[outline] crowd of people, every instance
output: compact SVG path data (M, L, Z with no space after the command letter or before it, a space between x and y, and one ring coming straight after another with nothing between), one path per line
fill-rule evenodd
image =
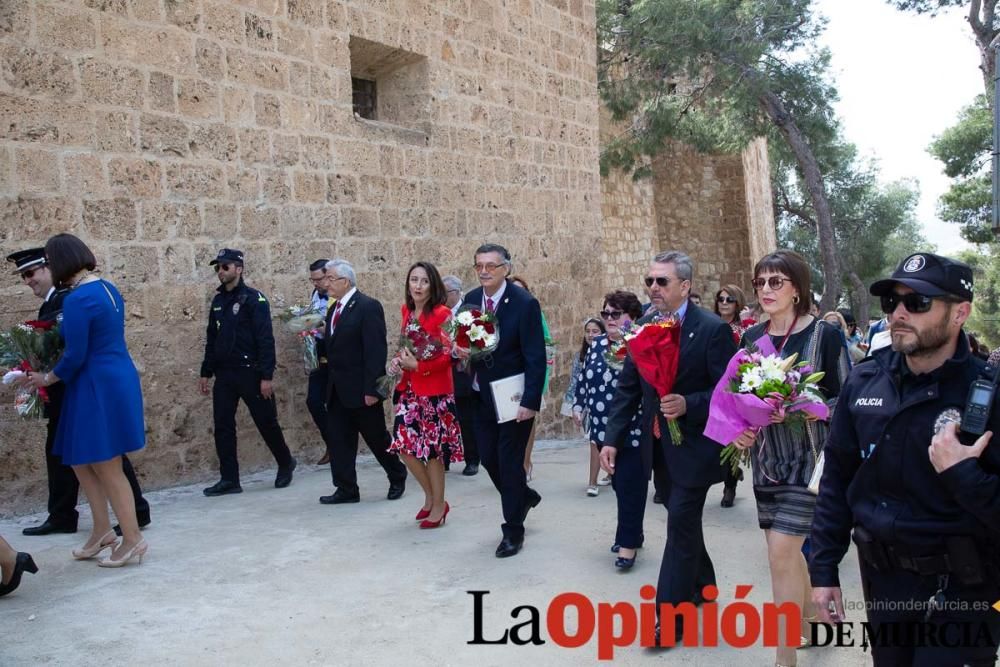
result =
M711 486L723 482L722 507L732 507L742 469L720 463L721 444L746 452L758 518L767 550L773 602L798 606L802 623L844 620L837 569L853 535L859 546L866 595L887 600L919 595L1000 598L994 531L1000 524L1000 455L986 434L962 446L957 428L969 384L987 368L963 330L972 302L973 272L961 263L927 253L912 254L891 277L870 286L886 315L865 334L847 309L819 315L813 296L809 265L795 252L779 249L756 262L750 286L723 284L707 305L693 291L696 263L681 251L660 252L649 261L642 295L621 288L604 295L599 313L585 319L560 414L574 419L589 443L588 497L610 482L618 503L613 566L623 572L633 569L641 546L650 479L667 514L667 532L656 590L657 605L700 604L718 576L704 539L702 515ZM551 372L552 340L542 310L505 247L487 242L472 253L478 286L466 292L458 276L444 276L427 260L410 265L401 291L400 334L412 342L390 352L383 304L360 290L353 266L344 259L320 259L309 264L312 306L324 319L314 333L318 359L309 375L307 405L325 445L334 491L318 499L325 506L360 502L361 495L355 467L360 435L387 475L389 501L401 498L412 475L424 494L414 518L422 530L443 527L447 519L446 470L464 461L463 475L476 476L482 464L499 495L502 520L496 558L514 557L524 546L524 523L542 497L532 486L531 447ZM127 455L145 446L140 380L125 344L124 301L113 284L95 275L96 259L81 239L61 233L40 247L9 256L22 280L44 301L40 317L58 319L65 350L52 371L29 374L25 381L53 391L48 414L49 517L26 535L76 531L76 484L80 484L93 511L91 533L72 558L89 559L111 550L97 565L115 568L141 559L149 547L140 530L151 518ZM244 283L245 253L224 247L212 261L220 286L210 305L199 391L212 397L220 480L203 491L209 497L241 493L235 422L237 404L243 400L277 465L274 487L289 487L297 465L278 422L273 380L277 360L268 296ZM718 443L705 434L718 384L740 348L806 363L814 371L830 420L809 418L802 429L778 409L763 427L746 429L731 443ZM633 327L665 320L679 327L676 377L662 396L628 354L617 355ZM496 343L483 353L460 344L456 326L468 309L496 324ZM32 559L0 539L1 597L17 587L24 572L38 571ZM1000 619L940 608L937 619L984 622L993 639L985 646L958 649L969 662L995 657ZM872 648L876 664L935 664L933 650L911 647ZM657 643L678 644L686 630L683 615L657 623ZM797 646L778 646L776 665L795 665ZM915 616L869 613L872 622L918 622ZM382 405L392 404L391 432ZM119 522L112 527L108 504Z

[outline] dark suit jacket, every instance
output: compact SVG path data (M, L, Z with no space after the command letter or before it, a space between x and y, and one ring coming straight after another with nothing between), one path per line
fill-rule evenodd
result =
M380 302L357 291L343 307L336 329L331 334L331 323L335 308L331 308L327 314L324 338L329 376L327 398L329 403L334 388L341 404L347 408L360 408L365 406L364 395L377 396L376 379L385 375L388 351L386 339L387 335L383 306Z
M712 391L738 348L733 340L731 329L719 317L704 309L689 304L682 326L678 372L672 392L685 397L687 412L677 420L683 435L683 442L676 446L671 442L666 420L659 409L659 395L639 374L631 359L627 359L618 380L617 391L610 408L605 443L620 448L627 439L631 419L641 404L643 412L642 438L639 445L647 478L652 469L654 443L652 433L653 416L659 419L664 458L671 482L685 487L707 486L723 480L723 471L719 459L722 447L703 435ZM637 321L641 324L651 320L652 316L646 316Z
M540 306L537 300L523 288L508 282L502 298L495 311L498 320L499 340L497 349L487 356L477 359L471 363L471 369L478 379L481 397L493 406L493 397L489 387L489 382L523 373L525 374L525 387L520 406L539 411L546 372L546 355ZM471 291L465 296L464 303L481 309L483 301L483 289L479 287Z

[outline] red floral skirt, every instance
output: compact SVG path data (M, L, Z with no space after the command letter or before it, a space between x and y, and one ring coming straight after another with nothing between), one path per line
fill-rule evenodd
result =
M449 451L448 457L451 462L459 462L464 459L460 427L453 395L449 394L434 396L416 396L409 387L397 395L395 411L393 440L389 448L389 452L401 452L425 461L434 458L444 458L444 448Z

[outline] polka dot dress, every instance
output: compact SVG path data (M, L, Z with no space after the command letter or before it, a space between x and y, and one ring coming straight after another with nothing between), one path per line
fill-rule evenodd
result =
M609 367L605 360L605 355L608 351L608 339L605 334L595 338L587 355L580 375L577 380L575 407L584 411L589 427L590 439L599 445L604 444L609 412L616 390L619 372ZM641 409L632 417L627 445L639 447L641 434Z

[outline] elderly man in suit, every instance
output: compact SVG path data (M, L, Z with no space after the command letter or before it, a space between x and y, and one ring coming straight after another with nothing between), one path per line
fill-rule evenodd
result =
M360 497L355 466L360 434L386 473L389 481L388 500L395 500L403 495L407 473L404 465L395 455L387 452L391 439L386 427L382 403L384 398L377 393L376 380L386 373L387 354L386 327L382 303L357 290L355 270L346 260L337 259L327 262L321 287L333 303L328 309L324 336L328 369L327 408L329 424L331 474L337 491L319 499L322 504L359 503Z
M529 510L541 502L541 496L527 485L526 474L523 464L527 443L540 405L546 370L546 357L540 305L527 291L506 280L512 269L510 253L501 245L485 243L476 250L474 267L481 285L465 296L464 303L495 314L498 321L499 343L492 353L472 359L473 389L478 396L475 424L476 438L482 463L501 496L504 521L502 528L503 537L494 554L501 558L517 555L523 545L525 519ZM498 423L498 416L490 383L520 375L524 373L524 387L515 420ZM468 350L456 350L460 356L468 356Z
M707 419L711 394L736 349L729 326L710 311L694 306L688 299L693 277L693 262L682 252L670 251L655 255L644 281L654 309L638 321L640 325L657 317L674 317L681 321L679 365L672 393L661 397L640 375L631 360L626 360L609 413L605 445L601 453L602 467L613 473L618 448L626 443L631 419L641 404L644 416L640 447L642 471L647 480L653 467L655 448L661 453L666 476L663 502L668 511L667 536L657 589L657 610L662 603L700 602L702 587L716 583L714 569L704 544L702 522L704 504L709 487L723 480L724 472L719 460L720 446L702 434ZM675 419L680 427L682 443L671 442L667 419ZM679 618L667 634L668 641L673 630L675 642L679 643L683 629ZM636 495L634 502L645 502L645 492Z

